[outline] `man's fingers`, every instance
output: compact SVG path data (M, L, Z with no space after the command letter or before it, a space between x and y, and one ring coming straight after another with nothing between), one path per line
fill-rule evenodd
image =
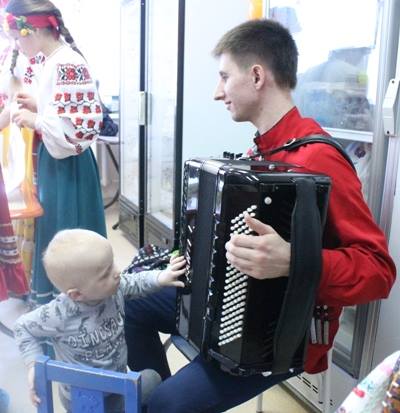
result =
M227 252L226 256L229 263L232 265L237 269L242 272L246 274L250 272L252 268L251 261L248 260L243 258L239 258L238 256L233 255L228 252Z
M247 213L245 213L245 223L249 226L251 230L255 232L259 235L272 234L276 233L276 231L270 226L253 217L252 217Z
M259 237L254 235L234 234L231 238L226 245L230 244L231 248L235 247L238 247L248 249L254 249L258 248L260 243L260 239Z

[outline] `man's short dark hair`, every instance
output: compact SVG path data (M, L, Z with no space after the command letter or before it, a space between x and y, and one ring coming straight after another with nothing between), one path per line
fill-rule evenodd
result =
M213 56L218 57L225 53L230 54L240 66L246 67L253 64L255 59L260 59L272 72L279 87L294 89L297 81L297 61L298 53L296 44L289 31L279 23L273 20L267 19L260 19L247 21L235 27L226 33L220 40L213 50Z

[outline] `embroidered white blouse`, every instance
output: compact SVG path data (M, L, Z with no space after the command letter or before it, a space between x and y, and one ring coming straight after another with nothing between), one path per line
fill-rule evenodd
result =
M35 126L36 130L42 134L42 140L51 156L57 159L62 159L74 155L78 155L90 146L96 139L101 127L102 117L101 105L94 79L91 76L84 58L68 46L63 45L46 58L39 82L37 100L37 106L38 112Z

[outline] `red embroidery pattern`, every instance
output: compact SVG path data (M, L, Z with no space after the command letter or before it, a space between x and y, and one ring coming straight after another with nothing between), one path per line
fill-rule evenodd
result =
M57 64L57 76L56 85L70 85L87 84L92 82L90 74L86 66L85 65L65 64Z
M66 134L65 136L66 140L73 145L74 145L75 149L77 154L81 154L83 150L81 145L78 143L73 142Z
M9 264L13 264L21 262L16 243L16 237L12 235L7 235L12 233L12 225L5 223L0 225L0 227L4 233L4 236L0 236L0 262Z
M45 55L41 53L39 53L33 57L29 59L30 64L32 65L36 64L40 64L44 63L45 59Z
M70 93L66 92L62 93L59 92L55 94L53 104L55 106L58 115L69 117L75 126L76 131L74 138L80 140L93 140L99 132L101 128L101 119L99 115L101 112L101 106L94 91L89 91L87 92L80 92ZM72 137L68 138L66 137L67 140L74 145L79 154L82 150L81 144L71 141ZM80 113L80 117L76 115Z
M5 93L0 93L0 108L3 109L6 104L8 97Z
M24 76L24 80L23 80L25 84L31 84L32 82L33 77L34 79L34 74L33 70L31 66L28 66L26 69Z
M35 74L33 69L32 66L36 65L43 64L45 60L45 56L43 54L39 53L39 54L29 59L30 66L27 67L25 73L24 72L23 82L26 84L31 84Z

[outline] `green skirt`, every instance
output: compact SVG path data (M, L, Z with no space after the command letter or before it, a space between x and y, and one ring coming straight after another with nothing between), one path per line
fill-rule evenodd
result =
M31 299L38 304L44 304L53 299L58 293L47 278L42 262L42 256L50 241L57 232L64 229L81 228L94 231L106 237L106 229L103 202L97 165L96 160L90 148L77 156L73 156L63 159L55 159L48 152L45 146L42 142L38 148L38 194L39 200L44 210L44 214L35 221L35 246L31 282Z

